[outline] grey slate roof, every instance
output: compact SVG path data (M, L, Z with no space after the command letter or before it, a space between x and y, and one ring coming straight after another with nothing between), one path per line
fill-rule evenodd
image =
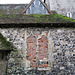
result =
M0 15L0 24L8 24L9 22L11 26L11 24L15 25L13 23L17 24L21 24L34 23L70 23L74 22L75 24L75 20L72 19L61 15L54 13L56 14L46 15L30 15L18 14L14 15L16 14L12 15L9 15L5 14L7 15L1 14ZM1 26L2 25L0 25L0 26Z
M24 9L24 7L25 9L28 4L0 4L0 14L21 14Z

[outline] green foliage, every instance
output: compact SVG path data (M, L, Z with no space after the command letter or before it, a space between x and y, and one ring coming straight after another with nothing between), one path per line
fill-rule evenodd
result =
M13 48L11 44L6 40L6 37L5 39L1 33L0 34L0 44L3 49L8 50L13 50Z

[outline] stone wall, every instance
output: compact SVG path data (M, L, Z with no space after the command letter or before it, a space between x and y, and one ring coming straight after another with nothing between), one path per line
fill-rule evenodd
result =
M47 49L48 50L48 59L50 59L48 60L48 67L49 67L49 71L47 71L48 74L45 74L45 75L48 75L50 73L50 74L64 75L67 74L67 75L75 75L75 45L74 45L75 44L75 29L74 28L7 28L7 29L0 29L0 31L3 34L3 36L7 38L7 41L9 41L14 44L13 45L15 46L15 48L17 48L17 50L13 52L13 50L10 55L10 58L8 62L8 68L7 68L8 69L7 72L8 72L8 75L11 75L12 74L16 75L16 74L24 75L25 73L27 73L26 68L30 67L31 65L30 65L30 62L32 61L28 60L26 56L27 56L27 48L29 47L27 45L29 45L30 48L31 46L35 46L33 45L34 43L32 45L27 43L26 41L27 41L27 39L28 37L34 36L34 38L36 37L37 41L35 42L35 45L37 43L36 47L40 47L40 50L42 50L42 53L39 54L43 54L47 56L46 54L46 52L44 53L44 49ZM43 36L46 36L48 40L48 49L47 49L47 44L46 44L46 47L44 46L45 45L45 43L44 43L45 40L44 40L45 38L43 39ZM37 40L38 41L38 39L40 39L39 42L40 42L41 39L44 42L40 43L40 45L38 44ZM38 54L38 48L36 48L37 49L37 54ZM34 41L34 39L32 37L31 40L33 40ZM40 74L37 74L40 75L41 74L39 71ZM44 43L44 45L42 43ZM29 65L28 67L27 65ZM43 49L43 48L45 48ZM39 56L38 56L39 57ZM45 56L44 56L45 57ZM33 58L32 58L33 59ZM41 71L42 72L42 71ZM28 74L27 75L28 75Z
M69 13L71 13L71 16L70 17L75 19L75 6L74 2L75 2L74 0L62 0L64 1L60 0L46 0L47 2L47 4L50 9L51 10L55 11L60 14L62 15L69 16Z

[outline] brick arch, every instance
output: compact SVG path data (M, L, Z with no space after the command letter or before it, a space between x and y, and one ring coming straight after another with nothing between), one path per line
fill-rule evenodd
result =
M31 35L27 38L27 60L30 60L31 67L36 67L36 47L37 41L35 36Z

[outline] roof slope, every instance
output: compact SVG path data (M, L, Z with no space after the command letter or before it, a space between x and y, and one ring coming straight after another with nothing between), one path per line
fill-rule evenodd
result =
M48 15L28 15L18 14L14 15L16 14L8 15L0 14L0 24L13 23L17 23L15 24L19 23L17 24L21 23L25 24L26 23L67 23L74 22L75 24L75 20L61 15L54 13L56 14Z
M0 34L0 50L13 50L14 49L12 45L6 40L6 37L5 39L1 33Z
M28 4L0 4L0 14L21 14L24 9L24 7L25 9Z
M31 1L23 11L23 13L26 11L35 0L31 0ZM50 14L50 11L45 3L42 2L42 0L39 0L47 10Z

